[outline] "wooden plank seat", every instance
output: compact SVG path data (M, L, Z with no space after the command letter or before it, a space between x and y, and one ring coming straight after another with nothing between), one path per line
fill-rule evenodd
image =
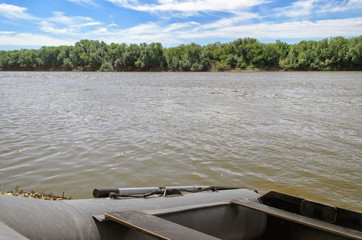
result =
M166 220L161 218L144 212L134 211L125 211L121 212L117 212L105 213L105 218L113 221L128 227L144 233L158 239L169 239L178 240L187 239L210 240L214 240L219 239L212 236L206 234Z

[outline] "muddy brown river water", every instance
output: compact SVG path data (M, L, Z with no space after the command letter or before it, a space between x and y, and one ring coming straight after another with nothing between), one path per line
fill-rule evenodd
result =
M339 206L362 211L362 72L272 72L238 73L113 73L36 72L0 72L0 190L14 189L17 184L22 189L70 195L74 198L89 198L95 187L133 187L187 185L222 185L241 186L256 189L261 193L274 190Z

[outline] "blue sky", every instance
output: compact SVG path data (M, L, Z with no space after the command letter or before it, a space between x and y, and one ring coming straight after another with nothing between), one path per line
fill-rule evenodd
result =
M230 42L238 38L250 37L266 43L280 40L289 43L294 43L304 40L317 40L334 36L352 37L362 35L362 0L297 0L293 1L259 0L122 0L0 0L0 50L28 48L37 48L44 46L72 45L81 39L98 40L108 43L124 43L161 42L165 48L193 42L203 45L216 42Z

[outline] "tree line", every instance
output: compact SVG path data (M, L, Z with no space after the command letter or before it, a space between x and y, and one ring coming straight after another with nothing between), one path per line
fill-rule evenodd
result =
M44 46L39 49L27 49L4 51L0 51L0 70L9 71L31 71L35 70L44 71L220 71L252 69L275 70L318 70L322 71L337 70L362 70L362 36L349 38L339 37L328 38L318 41L302 41L296 44L289 44L279 41L266 44L252 38L241 38L229 43L223 44L219 42L203 46L193 43L170 48L163 48L162 43L120 44L113 43L109 45L102 41L82 40L71 46L48 47Z

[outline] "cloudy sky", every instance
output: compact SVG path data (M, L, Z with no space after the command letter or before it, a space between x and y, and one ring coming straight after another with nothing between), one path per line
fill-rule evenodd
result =
M251 37L265 43L280 40L290 43L294 43L304 40L316 40L333 36L341 36L348 37L362 35L362 0L224 0L77 0L0 0L0 50L27 48L37 48L44 46L72 45L82 39L97 40L119 43L161 42L165 48L193 42L203 45L216 42L230 42L238 38Z

